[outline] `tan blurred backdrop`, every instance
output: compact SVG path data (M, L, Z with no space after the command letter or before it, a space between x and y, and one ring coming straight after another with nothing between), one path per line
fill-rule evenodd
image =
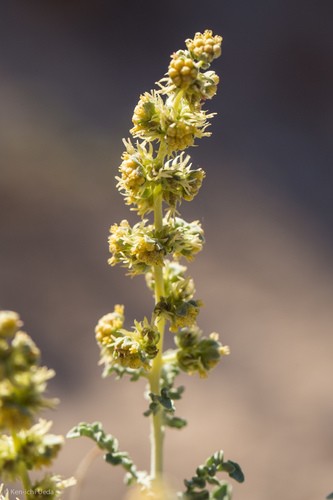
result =
M187 389L177 411L190 422L182 432L168 431L166 439L166 470L176 489L210 453L222 447L227 457L240 463L247 477L244 485L234 485L234 500L322 500L333 488L333 368L332 169L333 87L331 21L332 2L233 2L221 1L145 2L69 1L1 1L0 13L0 307L19 311L28 331L43 351L43 362L58 373L50 385L50 394L62 398L58 410L51 415L56 432L65 433L80 420L102 420L107 431L119 437L121 449L128 449L140 468L148 467L148 421L141 416L147 404L143 399L144 384L101 379L93 330L99 317L113 309L115 303L125 303L128 322L150 313L153 302L141 278L127 279L123 270L107 267L107 237L110 224L130 215L113 181L122 151L121 138L128 135L132 111L140 93L150 89L166 70L170 54L184 45L184 39L207 27L224 36L223 56L213 68L223 77L220 90L208 108L218 112L212 127L213 136L191 150L193 162L208 172L202 191L193 203L182 208L185 217L203 221L207 242L203 252L189 268L196 281L197 295L206 303L198 322L205 332L219 331L223 342L231 346L231 355L205 380L181 377ZM121 472L96 459L89 472L79 499L119 500L124 494ZM57 471L70 476L91 444L83 439L67 442L57 463Z

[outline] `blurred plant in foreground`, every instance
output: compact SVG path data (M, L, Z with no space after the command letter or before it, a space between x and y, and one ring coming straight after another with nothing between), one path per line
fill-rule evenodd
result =
M11 311L0 311L0 464L0 479L4 481L21 481L22 489L11 488L13 495L23 497L27 500L38 499L47 499L51 500L59 498L63 489L74 484L74 479L63 480L58 475L45 474L42 478L32 482L28 472L50 466L57 455L63 443L63 437L47 433L53 423L40 418L36 424L36 416L43 408L53 408L57 400L45 399L44 394L48 380L54 376L54 372L40 365L40 351L29 336L24 332L20 330L22 323L18 315ZM1 486L0 493L0 499L8 499L8 491L3 495Z
M149 408L143 414L151 419L151 473L138 471L128 453L120 451L116 439L104 431L100 423L81 423L69 432L68 437L85 436L92 439L104 453L104 460L113 465L121 465L126 471L126 483L141 485L141 492L137 498L177 498L189 500L214 498L227 500L231 498L231 485L217 477L217 472L224 472L240 483L245 479L240 468L234 461L225 461L222 451L217 452L198 468L191 480L185 480L185 492L176 494L171 493L164 483L163 466L163 440L166 427L181 429L187 421L175 415L175 402L181 398L185 387L174 386L180 371L206 378L223 356L229 354L229 348L221 344L217 332L204 337L196 322L202 302L195 298L194 280L186 274L187 269L179 259L191 261L202 248L204 241L203 230L199 221L188 222L180 217L179 208L183 200L190 201L197 195L205 175L204 170L192 168L190 156L183 151L195 144L196 139L209 136L209 120L215 115L203 109L204 103L215 95L219 79L216 73L208 69L215 58L220 57L222 38L207 30L203 33L196 33L193 39L186 40L186 48L172 54L168 72L157 84L159 89L142 94L134 110L131 133L133 140L124 140L125 149L120 167L117 186L125 201L142 219L132 226L126 219L110 227L109 246L111 254L110 265L121 264L131 276L144 274L148 288L152 291L155 303L152 313L140 321L135 321L131 329L125 328L124 306L116 305L112 311L101 318L96 327L96 339L100 349L100 362L104 367L103 375L129 376L132 382L144 377L148 383ZM166 351L162 350L166 327L174 338L176 348Z

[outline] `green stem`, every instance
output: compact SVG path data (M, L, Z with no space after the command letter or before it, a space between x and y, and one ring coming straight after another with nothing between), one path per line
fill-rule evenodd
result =
M151 427L151 475L153 479L161 478L163 470L163 446L164 430L161 410L152 416ZM160 334L160 339L158 345L158 355L153 359L152 368L149 379L150 385L150 391L155 394L160 394L160 383L162 366L163 342L165 323L164 319L159 318L156 325ZM155 189L154 212L154 223L156 232L160 231L163 227L162 194L161 187L159 186ZM163 265L158 266L154 266L155 288L155 303L159 302L164 293Z

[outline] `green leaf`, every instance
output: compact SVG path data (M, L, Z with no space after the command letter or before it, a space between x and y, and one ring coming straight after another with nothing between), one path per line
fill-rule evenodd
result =
M103 377L105 377L111 375L115 373L117 379L121 379L124 375L129 375L130 377L130 381L135 381L139 380L140 377L147 377L147 372L141 367L136 369L127 367L124 367L118 364L114 364L114 365L106 367L103 373Z
M143 473L138 473L134 464L127 452L122 452L118 451L118 440L111 435L105 433L100 422L95 422L91 424L82 422L76 426L67 433L67 438L75 438L83 436L90 438L96 443L98 447L106 452L103 458L108 463L115 466L120 465L127 471L126 480L128 484L138 480L139 475L143 477Z
M91 424L83 422L76 426L67 433L67 438L75 438L84 436L89 438L96 442L99 448L108 452L112 452L116 451L118 447L118 443L116 439L111 435L104 432L102 428L102 424L99 422L95 422Z
M105 454L104 458L107 463L111 463L110 464L115 466L118 465L122 463L122 457L117 454L114 454L109 453Z
M208 490L204 490L200 492L185 492L180 498L183 500L209 500L209 492Z
M234 479L238 482L240 483L244 482L245 478L244 474L241 468L237 463L230 460L229 461L224 463L223 465L223 469L227 471L230 477ZM228 471L227 468L230 467Z
M176 388L173 387L169 389L169 396L171 400L180 400L185 389L184 386L178 386L180 387Z
M169 416L165 415L165 425L169 426L168 427L180 429L187 425L187 421L184 419L180 417L174 416Z
M237 463L230 460L224 462L224 454L222 450L219 450L207 459L204 465L200 465L196 470L196 476L194 476L189 480L185 480L184 483L186 487L186 490L180 498L184 499L201 498L201 494L205 498L220 500L231 500L231 494L232 490L230 485L225 480L220 480L217 476L217 472L226 472L234 479L239 482L244 482L244 475L240 467ZM207 490L206 487L207 483L213 486L211 493L206 497Z
M230 485L227 484L229 483L225 483L212 492L211 498L215 500L231 500L232 496L231 498L232 491Z
M169 392L167 388L163 388L161 391L161 396L158 397L158 399L161 405L168 411L174 411L174 409L175 409L172 401L169 395Z
M326 498L327 500L332 499L333 499L333 492L329 494Z

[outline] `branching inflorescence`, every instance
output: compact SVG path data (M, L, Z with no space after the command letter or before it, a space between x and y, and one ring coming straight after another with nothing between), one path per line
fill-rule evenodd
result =
M123 140L125 148L117 179L117 186L125 201L142 219L132 226L126 219L110 227L109 246L111 254L109 265L121 264L131 276L145 274L147 286L153 292L155 303L152 313L141 321L135 321L131 329L124 328L124 306L116 305L113 311L101 318L96 327L96 338L101 354L100 362L104 365L104 377L113 373L120 377L128 374L133 381L143 377L148 380L150 405L145 415L151 418L151 474L138 473L127 453L119 452L113 437L104 434L99 423L90 424L82 423L70 432L71 438L81 435L90 436L105 453L106 461L115 464L120 464L126 469L128 482L138 482L148 490L163 479L163 437L166 426L180 428L186 424L185 420L174 415L175 409L174 402L181 397L184 387L175 387L175 380L180 371L205 377L229 351L228 347L221 344L217 332L204 337L197 324L197 318L202 302L195 298L194 280L186 275L187 268L179 260L191 261L202 248L204 241L203 230L199 221L188 222L180 217L179 208L183 200L190 201L197 195L206 173L200 168L193 169L190 156L183 151L195 144L196 139L209 136L209 120L215 115L203 109L205 102L216 94L219 77L209 68L214 59L220 57L222 38L208 30L203 33L196 33L193 39L186 40L186 48L172 54L168 72L157 84L158 89L142 94L133 114L132 140ZM224 471L241 483L243 477L239 466L233 462L223 460L223 453L219 452L208 459L205 465L198 468L195 477L185 482L186 491L177 496L184 499L231 498L231 486L215 477L218 471ZM163 339L167 330L174 336L175 348L163 352ZM207 483L214 486L210 492L206 487Z
M22 323L17 313L10 311L0 311L0 464L0 481L20 481L24 489L14 491L20 491L19 497L27 500L38 499L45 499L54 500L60 498L62 490L74 484L74 479L63 480L60 476L47 473L39 479L33 481L30 476L30 472L50 466L56 457L63 444L63 436L48 433L52 423L40 418L36 423L36 417L42 409L55 407L57 400L44 398L44 393L49 379L54 376L54 372L40 365L40 351L27 333L21 330ZM0 486L0 500L7 497L1 493L2 488Z

